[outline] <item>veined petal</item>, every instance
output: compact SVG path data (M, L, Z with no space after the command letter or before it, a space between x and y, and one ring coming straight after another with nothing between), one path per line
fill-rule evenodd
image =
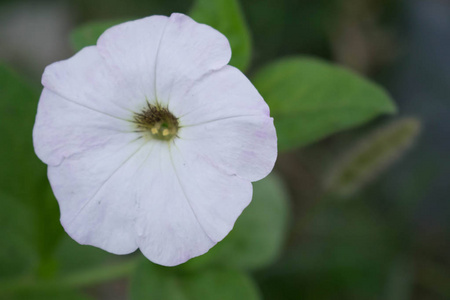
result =
M133 132L134 128L132 123L86 108L64 98L45 88L40 97L36 119L33 131L33 137L34 147L37 154L42 161L49 165L56 165L60 164L62 160L76 154L85 152L93 148L103 149L108 147L108 144L117 140L135 139L139 136Z
M171 106L176 107L180 121L181 126L188 126L220 119L239 116L269 116L269 108L261 96L244 74L236 68L228 65L221 69L211 73L204 77L199 81L180 98L172 100Z
M141 97L136 100L141 102L134 103L134 111L139 111L145 103L146 98L150 103L155 103L156 97L156 93L155 86L157 73L156 64L156 59L159 52L160 45L164 31L168 23L169 18L165 16L153 16L124 23L112 27L104 32L97 41L97 46L100 53L105 59L110 68L117 73L122 75L127 84L127 89L135 89Z
M127 120L132 120L132 112L138 103L141 108L145 103L145 96L139 93L139 89L136 88L136 83L131 83L119 72L117 72L108 67L105 60L99 53L96 46L91 46L83 49L72 57L66 60L53 63L46 68L42 77L42 83L45 88L72 102L77 104L87 110L93 110L110 116Z
M161 265L172 266L182 263L193 257L203 254L209 250L217 242L209 237L205 227L203 227L191 205L190 201L187 197L174 168L168 143L162 142L156 144L149 157L140 170L140 175L135 177L139 193L138 217L136 223L136 229L138 236L138 245L143 254L152 261Z
M156 65L156 85L158 101L163 104L168 104L171 111L178 114L177 107L171 105L171 100L183 101L180 98L198 79L210 72L221 68L227 64L231 57L231 49L228 41L224 35L207 25L197 23L186 15L175 13L170 16L159 46Z
M136 237L134 223L137 213L137 202L139 191L135 183L135 176L139 169L147 158L152 145L141 139L136 140L132 135L127 135L126 138L112 140L102 148L94 148L66 159L58 166L49 166L48 175L52 188L60 206L62 224L67 233L75 240L81 244L86 244L96 246L116 254L126 254L137 250Z
M270 173L275 163L277 155L277 140L276 133L272 118L265 116L242 116L240 117L232 117L199 124L182 128L179 134L180 138L177 140L177 144L183 153L190 153L190 159L194 159L200 157L209 162L224 172L230 175L236 175L251 181L256 181L262 179Z
M175 141L171 152L174 167L178 178L186 199L190 204L197 217L197 219L211 239L215 242L219 242L230 232L237 218L248 205L251 201L252 195L252 186L249 180L240 177L233 174L226 174L214 166L215 162L209 161L206 157L198 155L194 152Z

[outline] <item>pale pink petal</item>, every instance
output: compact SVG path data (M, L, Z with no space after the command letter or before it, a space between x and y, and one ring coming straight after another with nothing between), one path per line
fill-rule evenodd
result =
M163 16L152 16L145 18L123 23L106 30L100 37L97 42L98 51L105 59L109 67L116 73L121 75L127 83L127 89L135 89L139 97L135 100L140 102L135 105L135 110L140 109L139 105L145 104L145 100L155 104L156 96L155 84L157 75L156 70L156 61L164 31L170 18Z
M136 87L136 83L132 84L118 72L108 67L104 59L94 45L83 49L72 57L66 60L53 63L45 69L42 79L43 86L48 89L69 101L91 110L100 112L107 115L128 120L132 119L132 112L137 106L142 107L145 103L145 96L140 93Z
M135 190L139 191L138 200L138 214L136 224L136 229L138 236L138 245L143 254L152 261L159 264L169 266L177 265L206 252L217 242L208 235L211 229L204 226L192 206L189 196L184 189L185 188L174 168L169 144L164 142L156 142L155 148L151 151L147 160L140 169L140 174L136 178Z
M189 17L182 14L173 13L170 17L160 43L156 63L156 84L158 101L163 104L169 104L169 109L172 109L171 100L181 101L182 94L187 90L198 80L210 72L221 68L229 62L231 55L231 48L225 36L211 27L206 25L197 23ZM177 113L175 106L172 112Z
M171 105L177 112L182 126L189 126L210 121L239 116L269 116L269 108L261 96L256 89L243 73L236 68L231 66L226 66L221 69L209 74L199 81L179 99L173 99Z
M58 166L49 166L48 175L52 188L60 206L62 224L67 233L75 240L81 244L92 245L116 254L126 254L137 250L136 235L134 227L137 210L137 204L139 200L139 186L136 182L135 176L143 163L147 158L152 145L141 139L133 139L133 135L128 135L126 139L118 139L110 140L108 144L67 158Z
M256 181L262 179L270 173L275 163L277 155L277 140L276 133L272 118L265 116L242 116L238 117L232 117L182 128L179 133L180 138L176 142L182 153L189 153L189 159L202 158L229 175L236 175L251 181Z
M240 177L234 174L227 174L223 172L215 166L213 161L209 161L206 157L198 155L189 149L185 148L175 140L171 151L174 167L185 196L196 215L198 220L210 238L215 242L222 240L231 230L237 218L248 205L252 198L252 186L249 180Z
M58 165L64 159L80 153L94 149L103 149L107 150L108 145L112 142L131 139L136 139L139 135L133 132L135 129L134 124L115 117L85 107L64 98L45 88L44 88L39 102L37 115L33 131L34 148L39 158L48 165Z

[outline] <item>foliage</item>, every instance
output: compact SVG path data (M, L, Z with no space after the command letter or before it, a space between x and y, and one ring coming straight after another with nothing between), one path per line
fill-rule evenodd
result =
M291 150L317 141L334 133L360 125L371 120L381 114L393 114L396 110L395 105L383 89L371 82L349 71L317 59L306 57L293 57L275 62L262 68L253 78L254 83L271 108L271 113L274 118L278 134L280 150Z
M52 272L51 267L50 257L61 235L62 231L58 219L58 207L46 179L45 165L35 156L32 144L32 131L39 93L35 86L31 85L8 67L0 64L0 90L2 94L2 100L0 104L0 109L3 113L0 125L0 131L3 143L9 147L0 147L0 166L9 172L0 172L0 190L15 201L21 202L13 205L24 205L29 211L30 216L26 217L27 213L19 213L15 217L26 222L32 229L32 238L31 243L40 257L39 272ZM8 213L9 209L3 212Z
M147 261L143 261L136 270L132 277L130 292L131 300L147 299L151 300L155 299L172 299L176 300L193 299L221 299L225 300L240 299L259 299L259 292L254 282L249 276L242 272L235 270L218 268L186 272L180 272L174 271L152 264Z

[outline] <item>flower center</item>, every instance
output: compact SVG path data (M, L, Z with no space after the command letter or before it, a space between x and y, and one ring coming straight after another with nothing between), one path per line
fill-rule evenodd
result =
M141 113L136 113L134 117L135 122L139 130L145 132L149 133L151 137L156 139L163 140L167 141L172 139L177 136L179 125L178 119L166 108L162 107L157 104L156 106L149 103L147 107L143 109Z

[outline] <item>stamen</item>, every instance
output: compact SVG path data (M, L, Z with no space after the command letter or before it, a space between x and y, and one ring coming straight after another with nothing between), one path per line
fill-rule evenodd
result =
M147 107L143 109L141 113L136 113L134 119L137 126L140 131L148 134L152 138L163 140L170 140L176 136L179 128L179 123L177 118L166 108L148 103Z

